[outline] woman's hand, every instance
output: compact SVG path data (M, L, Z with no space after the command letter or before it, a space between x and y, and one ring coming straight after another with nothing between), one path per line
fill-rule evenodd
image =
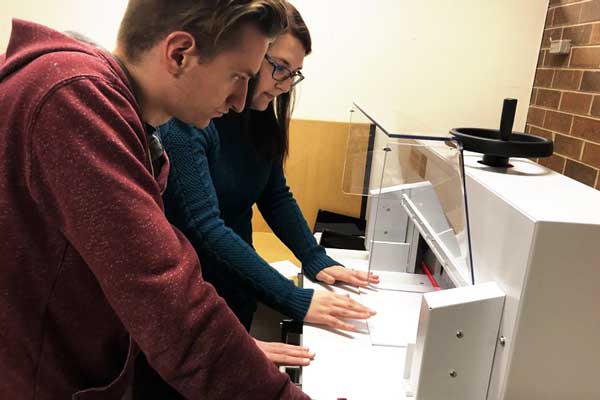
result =
M298 346L275 342L265 342L254 339L257 346L261 349L268 359L278 365L295 366L307 366L314 357L316 353L310 352L307 347Z
M316 276L317 280L329 284L333 284L337 281L343 282L354 286L365 287L371 284L379 284L379 276L374 274L345 268L339 265L335 265L321 270Z
M348 319L366 319L375 314L375 312L352 299L347 295L342 295L320 290L315 290L310 306L304 319L304 321L312 323L326 325L338 329L352 331L356 330L354 326L342 320L341 318Z

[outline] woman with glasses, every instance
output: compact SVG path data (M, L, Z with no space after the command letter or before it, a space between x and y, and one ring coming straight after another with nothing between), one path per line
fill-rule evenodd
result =
M350 298L325 291L316 291L299 288L275 270L257 254L252 245L252 207L255 203L274 232L294 253L302 263L304 273L308 278L329 283L341 281L358 287L379 282L377 277L346 269L325 254L325 250L317 244L286 183L282 166L288 151L288 131L294 86L304 79L301 70L305 56L311 52L311 40L307 27L295 8L289 7L290 28L272 43L248 94L245 112L229 114L216 119L205 129L197 129L174 119L159 129L162 141L171 161L171 171L164 199L167 216L173 224L183 232L194 246L201 261L204 279L213 284L244 326L249 330L258 300L292 318L352 331L353 325L342 319L366 319L375 313ZM313 356L307 349L280 344L257 342L269 358L279 363L307 365ZM215 115L224 114L229 110L216 110Z

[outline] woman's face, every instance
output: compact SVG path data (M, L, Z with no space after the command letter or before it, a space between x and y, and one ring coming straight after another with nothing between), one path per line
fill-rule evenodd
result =
M278 37L272 44L269 49L260 69L257 84L255 88L251 104L252 109L260 111L264 111L272 100L280 94L288 92L291 87L292 81L291 77L282 81L273 80L273 73L274 67L269 60L293 73L302 69L305 54L305 50L300 41L291 34L287 33ZM275 75L285 75L285 70L280 69Z

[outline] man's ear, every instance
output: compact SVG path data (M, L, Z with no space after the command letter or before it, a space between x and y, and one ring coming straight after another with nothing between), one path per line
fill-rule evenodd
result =
M180 75L184 70L190 66L192 62L196 62L193 58L198 55L195 40L191 34L181 31L171 32L166 38L164 42L165 44L163 57L169 73L170 73L176 77Z

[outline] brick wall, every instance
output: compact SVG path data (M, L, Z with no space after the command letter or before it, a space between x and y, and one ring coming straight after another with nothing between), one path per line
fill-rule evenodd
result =
M550 0L527 121L526 132L554 139L555 156L538 160L541 164L590 186L600 190L600 0ZM571 39L572 48L569 55L557 55L549 53L550 39Z

